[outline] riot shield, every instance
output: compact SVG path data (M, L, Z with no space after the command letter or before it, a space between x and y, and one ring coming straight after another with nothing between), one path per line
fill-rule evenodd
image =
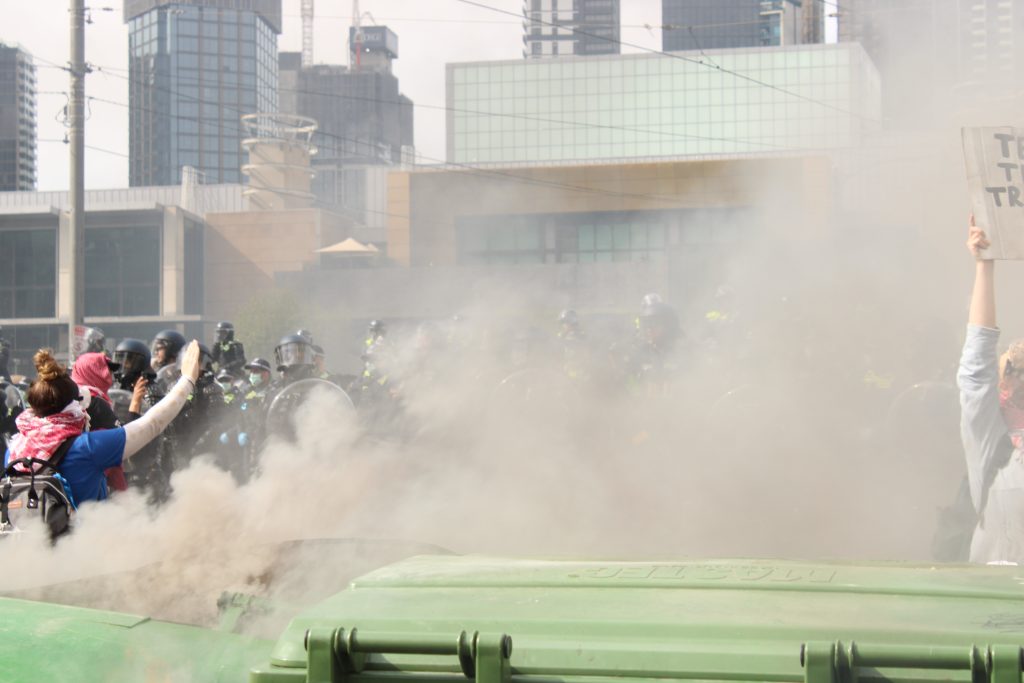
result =
M290 384L278 390L270 401L265 422L267 433L280 435L294 440L294 429L292 417L302 404L313 394L319 391L326 391L337 403L340 410L354 412L355 406L348 394L339 386L331 382L317 378L307 378Z

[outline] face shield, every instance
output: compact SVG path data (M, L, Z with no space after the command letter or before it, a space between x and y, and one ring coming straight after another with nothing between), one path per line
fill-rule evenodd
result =
M145 357L138 353L127 351L115 351L113 358L114 362L118 363L122 366L118 372L122 377L135 377L140 376L146 369L146 361Z
M151 347L151 365L153 370L158 370L169 363L167 343L162 340L155 340Z
M301 342L289 342L278 346L275 350L275 359L279 370L290 367L306 365L314 365L314 354L312 348L308 344Z

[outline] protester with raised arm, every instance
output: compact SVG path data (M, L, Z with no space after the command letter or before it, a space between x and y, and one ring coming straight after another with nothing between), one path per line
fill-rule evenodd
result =
M957 376L961 405L961 434L965 453L971 497L978 519L971 543L970 558L972 562L1024 562L1024 461L1022 455L1024 428L1024 340L1014 341L1001 358L998 352L999 330L997 326L994 286L994 261L983 256L990 243L984 231L976 227L972 215L967 243L968 249L975 259L975 275L965 342Z

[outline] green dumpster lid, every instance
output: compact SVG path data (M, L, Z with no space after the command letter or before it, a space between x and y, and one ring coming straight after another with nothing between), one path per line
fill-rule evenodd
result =
M479 683L499 683L515 678L599 680L609 678L826 682L876 678L905 681L992 680L1009 667L1020 683L1020 648L1024 643L1024 570L1017 567L926 566L747 560L662 562L577 562L446 556L415 558L380 569L353 582L348 589L296 617L273 649L270 665L252 673L252 681L289 680L289 672L303 680L392 679L397 675L477 677ZM913 668L914 676L892 674Z

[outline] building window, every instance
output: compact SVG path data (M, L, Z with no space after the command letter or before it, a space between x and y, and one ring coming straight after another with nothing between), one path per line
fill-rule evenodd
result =
M46 318L55 316L56 303L56 229L0 230L0 318Z
M86 273L85 312L86 316L125 316L158 315L160 311L160 229L154 225L141 227L87 228L85 236L85 269Z

